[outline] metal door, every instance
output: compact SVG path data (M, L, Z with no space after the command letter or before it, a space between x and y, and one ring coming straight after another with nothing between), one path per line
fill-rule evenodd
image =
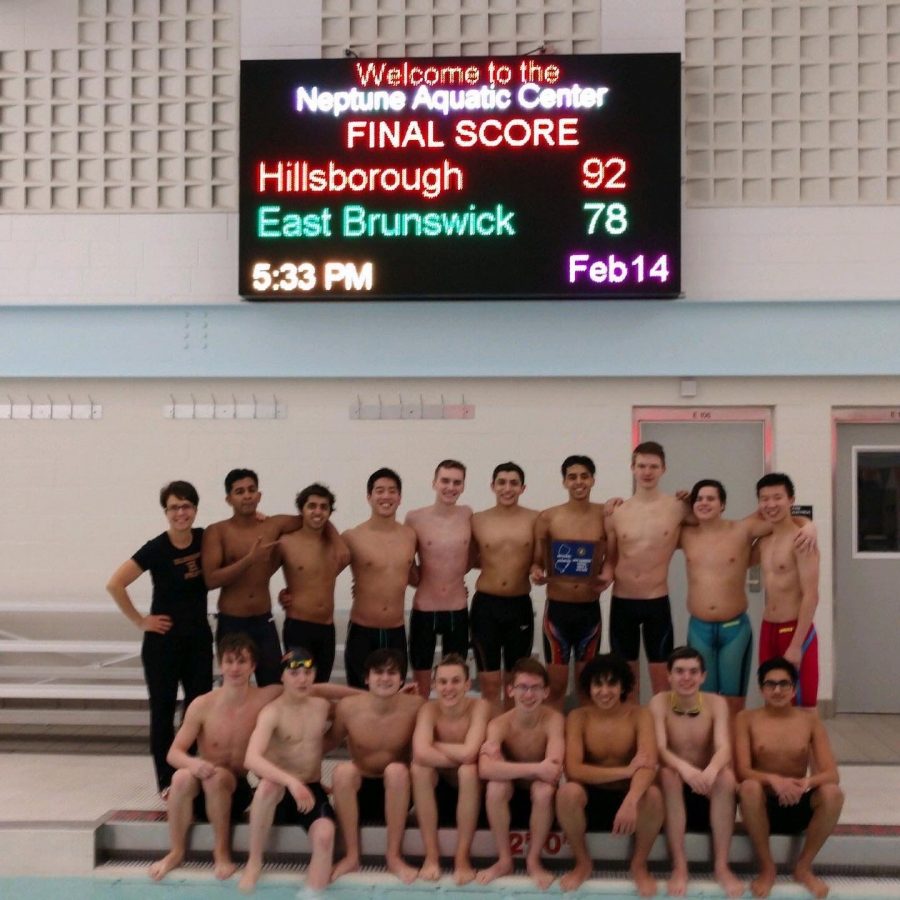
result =
M727 491L726 517L742 518L756 509L755 482L771 467L772 417L770 408L701 407L679 408L635 408L634 413L634 441L654 440L663 445L666 453L666 472L661 482L662 489L670 493L682 489L688 490L700 478L712 478L722 481ZM688 620L686 605L686 576L682 551L677 551L669 572L669 584L676 646L685 643ZM750 595L750 613L756 641L762 612L762 597L755 577ZM642 703L649 699L647 670L642 675ZM752 679L749 694L752 702L755 690Z
M900 554L900 409L835 410L834 513L835 705L838 712L900 713L900 656L897 639L900 616Z

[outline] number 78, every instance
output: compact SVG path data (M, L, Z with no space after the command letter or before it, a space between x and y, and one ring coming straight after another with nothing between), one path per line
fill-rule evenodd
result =
M619 235L625 232L628 227L626 206L620 202L609 203L585 202L582 207L586 213L591 213L587 228L587 234L592 235L598 232L598 223L609 235Z

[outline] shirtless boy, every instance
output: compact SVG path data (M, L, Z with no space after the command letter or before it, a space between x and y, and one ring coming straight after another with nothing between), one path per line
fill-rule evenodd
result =
M480 751L479 772L486 785L486 804L488 819L497 844L498 860L493 866L479 872L475 879L481 884L487 884L496 878L513 873L513 862L510 845L510 825L531 832L525 867L538 888L545 891L556 877L541 865L541 852L553 823L556 788L561 775L565 748L563 715L543 704L549 695L549 677L543 665L530 657L523 657L513 665L507 690L514 702L514 708L489 722L486 740Z
M751 669L752 629L747 611L748 605L745 584L754 541L772 532L773 526L757 512L740 520L723 519L726 499L725 487L717 480L705 479L697 482L691 490L690 504L696 528L689 521L681 531L679 545L684 552L687 576L687 604L690 616L686 643L703 654L707 673L704 686L709 692L723 695L733 715L743 709ZM815 545L815 527L808 519L793 519L800 526L796 538L798 546Z
M610 648L630 663L635 676L635 701L639 700L639 657L642 636L647 659L653 694L665 690L667 685L666 661L673 648L673 630L668 589L668 573L670 561L678 544L681 527L688 513L687 505L674 496L662 493L659 482L665 471L665 453L660 444L650 441L638 444L632 455L631 469L635 483L634 495L615 509L607 522L608 554L615 561L614 584L610 610Z
M413 570L416 546L416 535L412 528L395 520L401 499L402 483L399 475L391 469L381 468L372 473L367 482L367 498L371 511L370 517L359 525L344 532L342 536L350 551L350 564L353 576L352 603L345 647L345 667L347 683L353 687L365 688L364 661L372 650L388 647L400 650L403 660L402 673L405 677L407 665L407 646L404 619L405 592Z
M588 456L568 456L561 466L563 487L570 493L568 502L542 511L535 521L535 543L531 579L536 584L547 584L547 596L542 627L545 659L550 677L550 704L562 710L568 684L570 656L574 659L576 680L585 663L598 653L601 637L601 615L599 597L611 581L612 569L607 552L604 505L590 502L590 495L594 484L595 465Z
M312 484L297 494L296 505L303 522L303 528L281 537L278 547L287 588L278 597L286 612L283 633L284 647L301 646L308 648L316 661L316 678L318 682L327 682L330 678L335 656L334 593L337 575L349 564L350 554L346 544L329 521L334 509L335 496L328 488L320 484Z
M501 709L501 665L507 679L514 664L521 658L531 656L534 639L534 611L531 599L529 573L534 553L534 524L539 512L519 505L519 499L525 490L525 475L523 469L512 461L495 466L490 487L496 498L495 506L472 516L472 535L477 553L476 564L480 569L470 613L471 641L478 670L482 697L492 703L496 713Z
M409 647L414 676L420 695L427 698L431 690L431 677L437 638L441 635L441 657L454 652L466 658L469 641L469 626L467 604L467 590L463 579L470 566L471 523L472 511L470 507L456 505L465 487L466 468L457 460L445 459L436 466L433 482L435 501L432 505L411 511L404 522L416 532L418 558L417 583L410 620Z
M838 771L826 731L816 712L798 709L792 705L799 675L792 663L783 657L775 657L762 664L757 672L764 703L762 708L740 712L736 720L735 749L736 774L741 781L739 792L742 817L760 867L760 875L750 884L755 897L768 897L775 882L776 869L769 847L770 833L797 834L805 830L806 836L793 870L793 878L817 898L826 897L828 885L812 873L813 861L838 822L844 799L839 783Z
M309 835L311 854L306 880L307 890L323 890L330 881L335 831L334 812L320 783L324 739L333 708L327 700L312 695L315 676L314 660L304 648L291 648L284 655L282 660L284 693L261 711L247 747L245 766L260 778L250 809L249 850L247 863L239 883L240 891L253 892L260 875L267 838L273 823L301 825Z
M591 874L592 864L585 838L587 829L634 836L634 847L630 870L640 897L656 895L656 884L647 867L648 856L663 823L664 813L661 793L654 783L657 760L657 750L652 718L645 708L625 702L634 685L634 675L629 665L614 654L595 656L581 672L580 685L583 693L590 697L590 704L571 710L566 721L565 773L568 780L557 792L557 817L572 848L575 865L561 880L562 891L577 890Z
M715 878L727 896L732 898L742 896L744 887L729 867L728 858L735 817L735 780L731 767L731 753L729 711L725 698L699 690L706 680L704 657L692 647L679 647L674 650L667 662L670 691L657 694L650 701L649 708L655 727L660 764L659 776L665 799L665 826L672 864L672 874L667 887L670 896L684 896L687 888L688 870L685 848L685 832L712 833Z
M816 708L818 685L818 641L813 619L818 603L819 555L816 549L801 549L795 544L798 527L791 517L791 508L794 502L794 484L784 473L770 473L756 482L760 513L773 527L772 535L759 540L758 549L765 592L765 603L759 641L759 659L761 663L773 657L782 656L799 669L796 697L796 704L809 708Z
M201 557L204 579L209 589L220 588L216 634L217 642L227 633L246 633L256 642L259 652L256 674L257 685L264 686L278 682L281 651L278 634L272 617L269 581L278 564L274 548L281 535L301 527L301 519L295 516L275 515L260 521L256 511L261 498L256 473L248 469L232 469L225 478L226 502L234 510L231 518L210 525L204 532Z
M346 698L337 704L330 742L336 745L347 738L351 760L337 764L333 774L333 796L335 809L346 847L346 855L335 865L331 880L358 869L360 864L359 821L387 825L387 844L385 858L387 868L405 884L410 884L417 877L417 870L407 864L400 852L410 805L411 787L409 767L412 737L417 713L423 702L422 698L401 693L403 658L397 649L382 649L371 652L364 663L368 692Z
M435 668L434 679L436 698L425 703L419 711L413 736L412 789L417 820L424 846L425 857L418 877L435 882L441 875L438 838L439 796L441 820L457 827L457 846L454 858L453 878L457 885L469 884L476 876L469 856L480 809L481 785L478 773L478 754L484 741L491 708L487 701L466 696L471 684L467 661L455 654L443 658Z
M167 811L171 848L168 854L150 867L149 875L157 881L183 862L186 851L188 830L194 818L211 822L214 838L214 874L219 879L228 879L236 869L231 857L230 838L231 823L239 818L250 804L252 793L246 778L244 760L248 742L260 710L280 693L280 686L252 687L249 682L255 665L256 649L251 639L242 634L228 634L219 643L217 651L223 682L222 687L202 695L191 703L168 753L168 761L175 769L167 802ZM197 742L198 756L190 755L190 749Z

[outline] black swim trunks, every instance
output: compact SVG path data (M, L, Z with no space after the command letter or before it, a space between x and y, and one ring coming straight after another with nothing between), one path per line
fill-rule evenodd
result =
M441 657L455 652L465 658L468 652L469 636L469 623L468 610L463 608L459 610L445 611L426 611L413 609L410 616L410 633L409 637L410 661L414 671L431 671L435 662L434 658L437 636L441 635Z
M780 806L777 795L767 794L766 801L767 811L771 834L798 834L806 830L812 818L811 793L803 794L799 803L792 806Z
M311 653L316 665L315 683L325 683L329 681L334 664L336 636L334 624L315 623L300 619L286 618L283 627L283 642L285 648L302 647Z
M628 792L628 789L606 789L593 785L583 785L588 797L585 812L588 831L597 832L608 832L612 830L613 824L620 807Z
M253 790L246 778L243 776L237 779L235 789L232 795L230 818L231 823L241 821L253 798ZM206 796L201 783L199 793L193 798L193 813L195 821L208 822L209 820L206 808Z
M407 650L406 631L404 626L383 629L363 626L351 621L348 626L344 658L347 684L352 687L365 689L365 675L364 664L368 654L377 649L391 648L400 652L403 660L401 676L405 679L407 667Z
M611 599L610 616L610 643L612 651L628 661L636 661L640 655L641 634L649 663L665 663L673 649L673 629L669 596L650 599L621 598L614 595Z
M568 665L570 656L577 662L585 662L595 657L599 651L602 627L601 614L599 600L590 602L565 602L547 598L542 628L545 662L549 665Z
M385 793L384 782L382 778L362 776L361 785L357 795L359 824L385 825Z
M686 831L694 833L710 833L710 801L709 797L694 792L689 785L683 784L683 795L686 818Z
M314 796L314 803L312 809L308 812L300 812L297 807L297 803L292 794L287 790L275 810L274 823L281 825L299 825L308 832L313 823L321 818L327 818L335 821L335 814L325 791L319 782L305 784Z
M531 656L534 638L534 609L529 595L511 596L499 596L476 591L472 601L470 617L471 642L479 672L499 672L502 666L507 673L520 658Z

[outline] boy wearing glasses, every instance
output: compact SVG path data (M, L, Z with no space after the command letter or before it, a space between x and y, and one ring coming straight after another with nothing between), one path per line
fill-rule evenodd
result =
M684 896L687 887L688 869L685 848L685 831L711 833L714 857L714 873L718 883L728 897L740 897L745 889L727 864L735 817L735 780L732 770L728 704L723 696L699 691L706 678L705 658L694 648L683 646L674 650L666 662L670 691L657 694L650 700L649 709L654 723L660 762L659 778L665 801L665 828L672 864L672 874L666 887L670 896Z
M282 674L283 694L261 711L247 747L245 766L260 778L250 809L250 827L248 860L238 888L244 893L253 891L260 875L267 838L272 824L300 824L308 833L311 851L305 886L310 891L323 890L330 882L335 830L335 815L320 781L325 732L330 724L333 708L327 700L314 695L315 663L309 652L302 648L290 648L282 658Z
M541 865L541 851L553 825L556 788L561 775L565 750L564 719L560 712L544 704L549 695L549 676L544 666L530 656L518 660L512 668L506 694L514 700L514 707L490 722L479 756L479 774L486 783L486 804L488 819L497 844L498 860L494 865L478 873L476 880L481 884L487 884L497 878L514 872L510 844L510 827L530 831L530 842L526 860L527 872L541 891L548 889L555 876Z
M812 863L838 822L843 803L837 767L827 734L816 712L796 708L793 704L798 682L798 671L785 657L773 657L759 666L758 679L764 702L763 708L740 712L735 721L735 753L736 773L741 782L738 792L743 820L760 867L759 876L750 884L755 897L768 897L775 881L776 869L769 846L770 833L797 834L806 831L806 836L793 870L793 878L816 897L826 897L829 886L813 874Z
M582 670L579 682L582 693L590 698L590 703L570 712L566 721L565 773L568 781L557 790L557 818L572 848L575 863L573 869L561 878L562 891L576 891L591 874L592 864L585 838L587 829L635 836L630 871L639 895L647 898L656 894L656 883L647 866L648 857L662 825L664 816L661 793L654 783L657 763L657 750L652 719L645 708L626 702L634 687L635 679L629 663L614 654L596 656Z

